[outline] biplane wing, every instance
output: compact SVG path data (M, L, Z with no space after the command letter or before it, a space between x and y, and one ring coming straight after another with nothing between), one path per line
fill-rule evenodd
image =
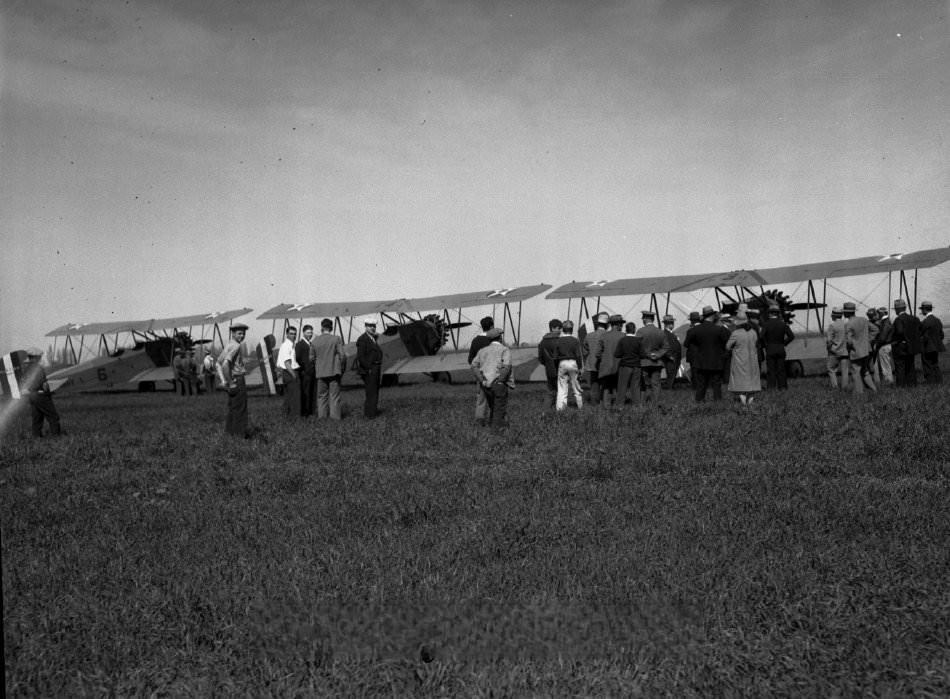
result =
M566 299L626 295L665 294L720 287L752 287L803 282L814 280L894 272L928 268L950 261L950 247L946 247L907 253L869 256L849 259L761 269L728 271L688 275L577 282L562 285L547 295L546 299Z

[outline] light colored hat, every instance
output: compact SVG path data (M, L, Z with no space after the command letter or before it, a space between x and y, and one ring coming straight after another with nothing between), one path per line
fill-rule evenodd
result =
M34 346L32 346L26 350L27 357L40 357L44 354L42 350Z
M609 321L609 314L605 312L599 312L593 317L593 322L606 325Z
M842 309L839 307L833 307L831 311L832 316L833 315L842 315Z
M244 331L248 330L248 326L243 323L237 323L230 326L229 330L233 332L235 331L244 330Z

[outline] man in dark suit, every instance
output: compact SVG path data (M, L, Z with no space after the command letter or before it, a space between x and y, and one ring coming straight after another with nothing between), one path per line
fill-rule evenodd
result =
M921 323L922 357L922 366L925 383L942 383L942 376L939 366L939 353L945 351L943 324L933 313L933 304L928 301L922 301L920 308L921 312L924 317Z
M603 391L599 379L599 365L603 351L602 338L607 331L608 321L608 314L604 312L599 312L592 319L594 330L586 335L583 341L584 369L588 377L590 404L595 406L600 404Z
M705 306L702 312L703 322L689 329L683 345L687 352L692 348L694 361L692 368L697 378L695 396L697 402L704 402L707 388L711 386L714 400L722 400L722 374L726 347L729 337L729 331L717 322L716 313L710 306Z
M624 320L621 315L615 314L608 318L609 330L601 337L598 370L598 381L602 389L602 399L604 408L610 408L614 407L618 382L619 360L615 355L616 348L620 340L624 335L623 330Z
M697 373L694 369L695 359L695 347L686 348L684 344L683 349L686 361L690 368L690 384L695 392L697 385ZM692 311L689 315L690 328L686 332L699 325L702 321L701 316L698 311Z
M782 319L780 310L778 306L769 306L768 311L768 318L761 326L759 336L765 351L765 356L767 371L767 389L786 390L788 386L786 371L786 347L794 338L794 334L788 324Z
M895 299L894 304L894 309L896 316L892 324L891 348L895 369L896 385L900 387L917 386L915 358L921 351L921 321L915 316L907 313L907 306L903 299Z
M655 316L652 310L642 311L643 326L635 333L641 340L641 374L646 391L645 400L655 404L659 403L660 387L660 377L669 348L667 337L654 323Z
M558 389L558 367L559 363L558 350L558 343L562 330L562 323L560 319L552 319L549 323L549 332L544 335L538 345L538 361L544 367L549 397L548 407L555 408Z
M302 328L302 338L295 344L295 356L299 367L298 372L300 380L300 388L301 400L300 413L303 418L313 415L314 409L315 382L314 363L311 354L311 345L314 332L313 326L308 324Z
M667 353L663 358L663 363L666 374L666 380L664 388L671 389L675 388L675 383L682 358L682 347L680 341L673 331L675 324L675 320L674 316L668 314L663 317L663 330L669 349Z
M356 364L357 371L363 380L365 388L364 416L369 419L375 418L378 414L378 396L381 377L381 366L383 358L383 353L377 341L377 335L376 322L368 319L365 323L365 332L359 336L356 342L357 351Z

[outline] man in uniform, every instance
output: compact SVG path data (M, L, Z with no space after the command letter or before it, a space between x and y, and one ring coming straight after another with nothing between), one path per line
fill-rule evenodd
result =
M921 353L921 321L914 315L907 313L907 306L903 299L896 299L893 305L896 316L892 326L892 354L895 366L896 382L897 386L902 387L916 386L917 382L916 369L916 355Z
M305 418L314 414L315 378L312 355L311 345L314 333L313 326L308 324L302 327L302 338L295 344L295 358L299 367L298 371L300 391L300 415Z
M664 388L669 389L674 389L677 376L682 358L682 347L680 341L674 332L675 320L674 316L668 314L663 317L663 330L669 349L667 353L663 358L663 365L666 372L666 380Z
M592 320L595 329L586 335L583 342L584 360L584 368L587 373L590 395L590 405L600 405L603 391L599 379L599 363L603 351L602 340L607 331L608 321L608 313L600 312L595 315Z
M365 389L364 410L364 416L369 419L374 419L379 414L378 403L379 388L381 379L381 366L383 358L383 353L378 343L377 336L377 323L373 320L368 320L364 322L365 332L359 336L356 342L357 351L356 364L357 371L363 380Z
M831 313L831 321L825 332L827 355L827 370L832 389L840 388L847 389L850 372L850 364L849 353L847 349L846 326L841 308L833 307ZM840 383L837 375L840 371Z
M703 321L698 325L690 328L684 341L684 347L687 352L694 347L694 360L693 370L696 375L695 401L704 402L708 386L712 388L713 400L722 400L722 381L724 358L727 353L726 346L731 332L717 322L716 311L709 306L704 306L702 313Z
M767 371L767 387L770 389L787 390L786 359L786 346L794 340L794 334L789 326L782 317L779 307L770 305L768 309L768 318L761 326L759 333L759 338L765 350L765 356Z
M223 382L228 394L226 426L226 433L239 437L248 438L250 434L248 427L247 394L245 382L245 369L243 344L248 326L241 323L230 325L230 339L228 344L222 351L218 359L219 368Z
M922 301L920 308L921 312L924 317L921 323L922 359L923 378L926 383L942 383L942 376L939 365L939 353L945 351L943 324L933 313L933 304L929 301Z
M660 394L661 372L669 352L669 343L665 333L654 325L655 315L652 310L644 310L642 314L642 326L636 332L636 336L641 339L641 354L640 367L645 389L645 400L649 402L658 403Z
M43 354L42 350L32 346L26 351L27 361L24 366L21 393L27 395L31 410L31 428L33 437L42 437L42 428L44 420L49 423L50 431L50 436L58 436L62 434L60 420L58 413L53 402L52 395L45 371L40 362Z
M538 345L538 360L545 370L545 375L549 398L549 407L556 407L558 391L558 343L562 330L562 320L553 318L549 323L549 332L544 335Z
M300 384L298 374L299 366L296 359L295 347L297 330L292 326L288 326L285 330L285 338L278 351L277 364L280 369L284 387L284 412L288 417L300 415L301 400L300 395Z
M316 380L316 393L317 417L341 420L340 384L342 375L346 370L346 357L342 339L333 332L333 320L326 318L321 321L321 333L310 345L309 361Z

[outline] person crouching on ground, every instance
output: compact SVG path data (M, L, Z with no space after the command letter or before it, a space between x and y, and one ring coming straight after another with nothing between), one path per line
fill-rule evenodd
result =
M489 345L479 350L472 363L473 373L485 394L488 405L490 425L496 429L504 428L507 424L507 406L509 389L514 389L514 381L510 351L502 342L502 329L493 328L486 333L486 337L491 341Z
M31 347L26 351L27 359L24 369L21 392L28 396L31 412L31 420L32 436L37 437L42 437L42 428L44 420L48 422L51 436L57 436L61 434L60 418L53 402L52 395L45 371L40 362L43 352L39 348Z
M559 413L567 407L569 392L573 393L577 409L583 409L583 397L579 379L582 363L582 350L580 342L573 334L574 324L570 319L562 322L562 331L556 347L557 359L557 382L556 409Z

